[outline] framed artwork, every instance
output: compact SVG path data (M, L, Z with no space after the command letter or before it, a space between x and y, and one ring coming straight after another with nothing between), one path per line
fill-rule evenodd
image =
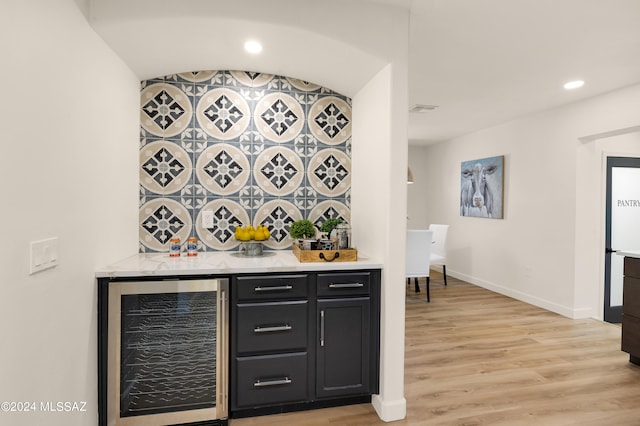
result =
M461 163L460 210L460 215L464 216L503 219L504 181L504 156L497 156L477 160L465 161Z

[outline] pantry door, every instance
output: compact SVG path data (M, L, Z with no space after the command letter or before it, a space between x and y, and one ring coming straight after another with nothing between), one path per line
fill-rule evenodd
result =
M605 262L604 320L613 323L621 322L622 309L623 271L623 263L624 257L616 254L617 251L634 250L640 250L640 158L616 157L607 157L606 221Z

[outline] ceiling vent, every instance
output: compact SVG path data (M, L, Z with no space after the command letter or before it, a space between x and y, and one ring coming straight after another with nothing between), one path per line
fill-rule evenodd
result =
M410 113L426 113L434 110L439 107L432 105L414 104L409 110Z

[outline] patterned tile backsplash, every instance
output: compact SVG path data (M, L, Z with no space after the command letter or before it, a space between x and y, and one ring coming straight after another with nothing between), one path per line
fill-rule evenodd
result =
M326 88L296 79L268 74L242 71L201 71L166 76L141 82L140 203L139 216L140 252L169 252L169 239L177 237L184 244L189 237L197 237L200 251L230 250L238 247L233 235L236 225L265 225L271 230L271 238L264 244L271 249L286 249L291 247L289 228L293 221L307 218L319 226L328 218L340 218L350 223L351 141L351 100ZM210 229L202 227L202 211L213 211L214 227Z

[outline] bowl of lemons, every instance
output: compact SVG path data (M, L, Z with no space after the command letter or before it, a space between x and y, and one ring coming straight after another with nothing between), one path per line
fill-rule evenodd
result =
M251 225L246 226L237 226L234 233L235 239L240 242L239 251L240 254L246 256L263 256L263 242L270 238L270 232L266 226L260 225L255 228Z

